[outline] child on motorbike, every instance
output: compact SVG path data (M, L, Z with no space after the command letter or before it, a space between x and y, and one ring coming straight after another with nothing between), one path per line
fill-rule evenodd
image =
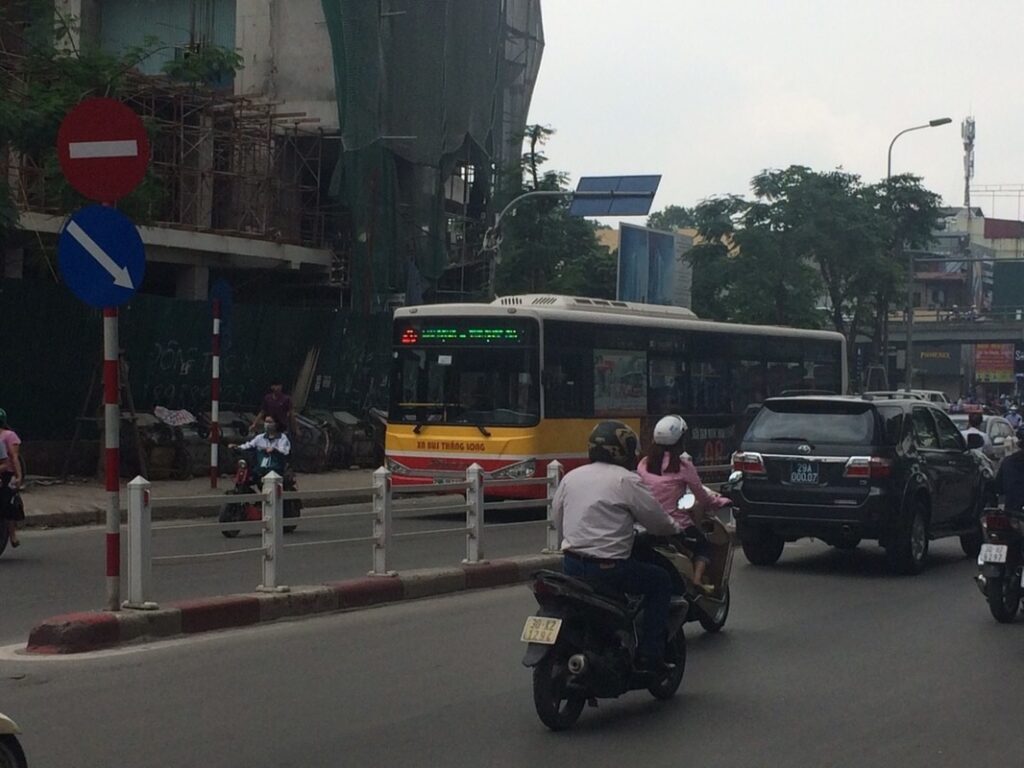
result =
M698 502L693 511L715 509L729 505L731 501L723 496L708 493L701 481L694 465L684 450L688 427L684 419L677 415L668 415L658 421L654 429L652 446L647 456L640 461L637 471L643 482L668 514L674 518L682 530L687 546L694 553L694 582L707 592L713 591L713 585L704 584L703 577L710 559L710 543L689 512L678 508L678 501L689 489Z

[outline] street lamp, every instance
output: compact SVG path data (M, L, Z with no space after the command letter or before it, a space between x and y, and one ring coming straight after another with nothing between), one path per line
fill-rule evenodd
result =
M906 306L907 311L906 330L906 358L905 369L906 373L905 386L907 390L912 388L914 371L912 359L913 343L913 297L914 257L912 252L908 257L907 287ZM899 132L894 136L888 147L886 186L888 192L892 171L892 152L893 146L898 138L908 132L945 125L952 122L951 118L945 117L930 120L927 124L910 127Z

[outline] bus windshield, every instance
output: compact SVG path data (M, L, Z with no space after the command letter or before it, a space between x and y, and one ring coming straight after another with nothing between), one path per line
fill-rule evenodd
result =
M395 354L391 385L390 422L423 425L435 424L487 426L528 426L538 424L540 416L539 361L536 324L528 322L474 318L471 322L454 319L431 318L396 324Z

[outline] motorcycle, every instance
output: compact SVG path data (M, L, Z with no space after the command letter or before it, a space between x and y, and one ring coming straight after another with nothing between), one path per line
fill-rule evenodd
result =
M656 699L666 700L674 696L683 679L686 659L686 642L682 627L689 611L689 600L685 595L672 596L666 637L665 660L672 666L665 674L638 668L636 661L639 631L642 621L643 599L555 571L543 570L536 573L531 587L540 608L536 615L527 618L520 640L529 644L522 663L533 670L533 700L538 717L549 728L557 731L571 727L579 717L585 705L596 707L598 698L616 698L630 691L647 689ZM638 541L634 547L647 547L643 541Z
M658 538L650 542L651 550L662 559L659 564L666 566L673 579L674 591L687 596L691 605L685 622L697 621L707 633L718 633L724 626L730 610L730 593L729 584L733 559L733 548L730 534L725 524L716 516L708 515L699 524L706 535L711 545L711 559L705 572L705 581L714 587L710 593L702 589L694 582L693 554L683 537ZM692 492L688 491L678 502L678 509L691 513L697 508L697 500Z
M15 519L24 519L24 508L20 493L20 488L16 488L12 496L10 503L15 509ZM9 543L9 531L5 521L0 520L0 556L4 553ZM0 768L2 768L2 764L0 764Z
M0 713L0 768L27 768L28 764L25 754L17 737L21 732L18 726L11 719Z
M1022 597L1022 580L1024 576L1024 558L1021 553L1024 548L1024 518L1021 513L1011 513L997 507L990 507L985 509L982 519L983 541L978 556L979 573L976 577L976 582L982 594L986 597L991 614L1000 623L1011 623L1019 613Z
M237 462L233 488L227 491L225 495L245 495L261 493L262 476L271 470L266 467L261 467L264 471L258 474L253 468L257 454L254 450L244 451ZM247 502L228 502L221 508L219 522L224 523L261 520L263 515L261 502L251 501ZM301 513L301 501L297 499L284 500L284 518L298 518ZM289 465L285 463L283 467L283 488L287 491L298 490L294 473ZM236 538L240 531L236 529L222 529L221 533L226 538ZM285 525L283 529L285 534L290 534L296 529L297 525ZM283 462L283 457L280 457L278 466Z

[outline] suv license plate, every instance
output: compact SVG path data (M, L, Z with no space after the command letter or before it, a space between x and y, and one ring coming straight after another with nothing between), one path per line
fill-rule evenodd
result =
M809 462L801 462L793 464L790 477L790 482L796 484L818 484L819 480L819 470L816 464Z
M532 616L527 618L521 637L522 642L552 645L556 642L563 619L548 618L544 617Z
M1006 563L1008 546L1004 545L983 544L979 556L980 562L1001 563Z

